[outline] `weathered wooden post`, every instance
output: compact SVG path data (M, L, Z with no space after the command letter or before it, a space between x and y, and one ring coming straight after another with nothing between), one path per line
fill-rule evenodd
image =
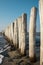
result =
M14 23L11 23L10 25L10 29L11 41L13 42L14 30Z
M43 0L39 0L39 9L40 21L40 38L41 42L40 47L40 65L43 65Z
M22 25L21 26L22 21L22 17L21 15L18 19L18 29L19 41L19 50L21 50L21 43L22 45L21 41L21 37Z
M7 26L6 32L7 38L9 35L9 31L8 30L9 28Z
M7 33L7 27L5 30L5 36L8 36L6 35Z
M8 41L9 40L11 39L10 34L10 26L8 26L5 30L5 35Z
M26 54L26 40L27 28L27 14L24 13L22 16L22 20L21 27L22 25L21 34L21 53L22 55Z
M5 35L8 39L9 35L9 28L8 26L5 30Z
M10 32L11 34L10 28L10 24L8 27L8 37L11 42L11 37Z
M29 31L29 55L30 61L34 62L35 60L35 45L36 33L36 20L37 8L35 7L34 6L31 10L30 18L30 22Z
M15 48L18 48L18 38L19 40L18 35L18 23L17 18L14 23L14 31L13 42Z

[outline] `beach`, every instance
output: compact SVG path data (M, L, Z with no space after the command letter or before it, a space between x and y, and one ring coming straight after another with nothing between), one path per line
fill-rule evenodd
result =
M11 50L11 48L6 50L7 51L5 51L1 53L0 54L4 56L4 59L3 57L1 65L39 65L40 61L40 46L38 42L40 41L37 41L35 48L36 60L36 62L32 63L31 61L30 63L29 56L29 46L28 41L29 43L28 39L28 35L27 37L27 41L26 48L26 55L22 56L19 51L19 49L14 50L16 49ZM6 49L9 45L7 44L11 43L7 41L4 36L0 36L0 43L1 41L0 47L3 47L1 48L6 47ZM40 38L36 37L39 38L37 40ZM6 46L5 47L5 45L6 45ZM8 46L7 47L7 45L8 45Z

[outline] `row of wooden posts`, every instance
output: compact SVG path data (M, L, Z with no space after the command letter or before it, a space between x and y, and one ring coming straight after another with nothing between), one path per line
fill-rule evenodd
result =
M27 28L27 14L25 13L23 14L21 14L23 15L18 18L6 28L4 32L5 32L5 34L9 39L13 41L14 47L19 48L22 55L24 55L26 52L25 47L26 49L26 43L28 42L26 42ZM34 59L35 61L35 43L36 29L36 20L37 12L37 8L35 7L34 6L31 10L30 18L29 31L29 57L30 59ZM40 44L41 42L40 47L40 65L43 65L43 0L39 0L39 8L40 22L40 33L41 31L40 36L41 41ZM19 45L19 46L18 47L18 45Z

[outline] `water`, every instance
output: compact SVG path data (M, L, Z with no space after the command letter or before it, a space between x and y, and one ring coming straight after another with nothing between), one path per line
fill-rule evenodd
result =
M4 45L8 42L4 39L4 36L2 35L0 35L0 48L6 46Z
M0 35L0 64L2 63L4 56L5 55L1 54L2 51L3 53L3 47L5 46L6 42L6 41L3 36L4 35Z
M8 43L7 45L7 42L2 34L0 37L0 54L2 54L6 56L7 50L11 48L11 45L10 47Z
M36 36L36 46L40 46L40 36Z
M2 63L4 56L0 54L0 65Z

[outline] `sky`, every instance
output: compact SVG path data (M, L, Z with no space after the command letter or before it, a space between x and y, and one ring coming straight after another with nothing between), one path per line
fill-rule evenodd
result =
M10 26L10 22L11 23L20 16L24 13L27 13L27 29L29 32L29 25L30 15L31 11L30 13L32 7L34 6L37 7L37 14L36 27L36 31L40 32L38 31L40 31L40 27L39 14L38 8L39 6L38 0L0 0L0 31L4 30L9 24Z

